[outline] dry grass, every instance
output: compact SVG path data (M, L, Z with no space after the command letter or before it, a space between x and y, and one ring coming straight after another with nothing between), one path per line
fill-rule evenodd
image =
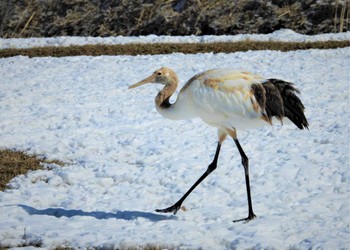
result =
M7 183L13 178L18 175L24 174L31 170L35 170L42 169L42 164L45 163L52 164L52 163L63 166L62 162L55 160L52 161L46 160L34 155L28 155L22 152L5 149L0 151L0 191L3 191L6 187Z
M348 0L343 1L341 2L338 0L335 1L334 22L334 32L342 32L349 29L349 25L350 7L350 1Z
M303 34L332 33L336 24L336 31L348 31L349 0L287 1L277 0L260 1L256 0L242 0L232 1L218 0L214 1L210 0L158 0L154 1L144 0L122 0L118 1L110 0L99 1L81 0L70 1L66 0L59 1L51 0L0 0L0 37L7 38L30 37L77 36L131 36L152 34L161 35L205 35L267 33L283 28L287 28Z
M157 54L184 53L184 54L203 53L230 53L239 51L258 50L276 50L285 51L305 49L328 49L345 47L350 46L350 41L337 41L315 42L270 42L248 41L228 43L224 42L212 43L170 43L148 44L136 44L114 45L90 45L61 47L41 47L22 49L6 49L0 50L0 57L10 57L20 55L32 57L45 57L50 56L54 57L73 56L87 55L89 56L112 55L141 55L148 54L152 55Z

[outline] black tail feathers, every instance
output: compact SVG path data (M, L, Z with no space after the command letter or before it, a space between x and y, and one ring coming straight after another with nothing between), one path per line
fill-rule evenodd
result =
M301 93L297 88L295 88L293 83L286 82L282 80L274 79L269 79L262 84L266 92L266 112L269 119L273 116L275 116L279 119L282 119L283 116L289 118L299 129L303 129L308 128L309 125L304 113L305 108L302 102L298 96L296 95Z

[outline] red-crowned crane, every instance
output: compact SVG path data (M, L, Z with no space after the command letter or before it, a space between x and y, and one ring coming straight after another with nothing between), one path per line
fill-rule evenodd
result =
M169 68L162 67L143 80L130 86L129 88L134 88L147 83L158 83L165 86L157 95L155 99L156 109L163 117L176 120L198 117L211 126L218 128L218 141L214 159L205 172L183 196L173 205L164 209L156 209L156 212L161 212L166 213L171 212L175 214L180 209L183 202L187 197L212 171L216 169L221 145L228 135L233 138L240 154L245 173L245 177L248 205L248 215L245 219L234 220L234 222L251 220L256 217L253 210L250 187L248 164L248 159L237 138L237 130L241 129L254 128L266 125L272 125L273 118L277 118L281 123L288 119L292 122L300 129L308 128L308 123L304 113L304 106L298 96L299 90L295 88L292 83L276 79L266 79L248 72L229 69L212 69L196 75L189 80L179 92L177 99L174 103L170 103L169 99L178 87L178 78L174 71Z

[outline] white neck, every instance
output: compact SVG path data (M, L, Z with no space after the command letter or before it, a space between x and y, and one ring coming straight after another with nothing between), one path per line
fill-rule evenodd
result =
M185 97L187 93L181 92L180 92L175 103L171 104L169 101L169 99L175 91L176 87L165 86L158 94L155 100L156 105L155 105L158 112L164 117L168 119L175 120L189 119L194 117L196 116L192 110L192 104L188 102L188 98Z

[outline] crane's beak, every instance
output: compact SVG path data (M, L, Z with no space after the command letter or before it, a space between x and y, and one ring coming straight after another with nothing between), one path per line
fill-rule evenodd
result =
M149 83L151 83L155 81L155 76L153 73L152 75L134 84L130 86L129 85L129 89L135 88L142 85Z

